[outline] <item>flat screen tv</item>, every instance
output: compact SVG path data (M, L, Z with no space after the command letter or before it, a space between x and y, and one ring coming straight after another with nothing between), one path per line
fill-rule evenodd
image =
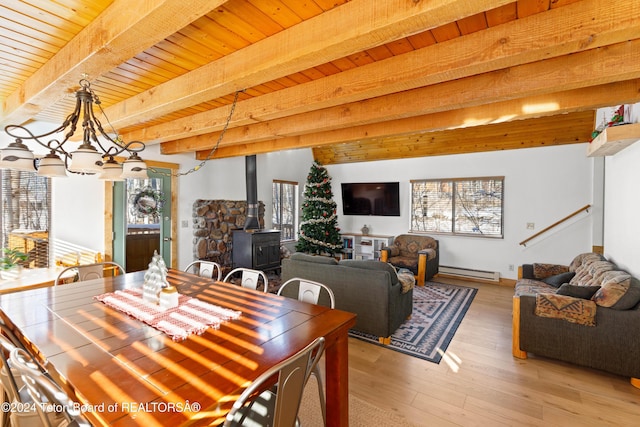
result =
M400 216L399 187L399 182L387 182L385 183L342 183L342 203L344 215L363 215L386 216Z

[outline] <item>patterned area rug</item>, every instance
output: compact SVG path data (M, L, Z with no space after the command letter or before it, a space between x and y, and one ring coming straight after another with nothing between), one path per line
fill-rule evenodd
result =
M387 347L393 350L436 363L439 363L476 294L478 289L427 281L424 287L414 287L414 301L412 317L398 328L391 337L391 343ZM379 345L378 337L352 330L349 332L350 336Z

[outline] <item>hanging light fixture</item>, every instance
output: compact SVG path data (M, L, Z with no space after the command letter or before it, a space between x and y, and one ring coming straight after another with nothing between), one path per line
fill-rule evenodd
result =
M147 178L147 166L138 154L145 149L145 144L139 141L133 141L125 144L115 130L111 127L114 138L107 134L94 113L93 106L97 105L102 115L107 118L97 95L91 88L89 80L81 79L80 88L76 93L76 104L74 110L58 128L41 135L35 135L25 127L18 125L7 125L4 131L16 140L0 151L0 168L33 171L37 170L39 176L58 177L66 176L66 171L77 174L88 175L99 174L101 179L110 180L119 180L127 178ZM49 150L49 154L37 161L32 151L24 144L28 141L34 141ZM73 152L66 145L74 134L80 121L83 134L81 145ZM129 157L121 166L114 157L126 153ZM43 139L59 133L63 135L63 140L52 139L47 142ZM100 135L105 141L104 146L98 138Z

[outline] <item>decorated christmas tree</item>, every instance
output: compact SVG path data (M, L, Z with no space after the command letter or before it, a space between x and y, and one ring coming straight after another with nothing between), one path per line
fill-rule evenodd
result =
M299 238L296 248L297 251L315 254L336 254L342 250L342 242L337 225L336 204L333 199L333 195L331 187L331 180L326 169L319 162L314 162L310 170L305 187Z

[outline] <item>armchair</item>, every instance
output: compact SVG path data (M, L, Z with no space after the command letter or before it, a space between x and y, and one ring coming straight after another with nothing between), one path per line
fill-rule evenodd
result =
M393 245L381 248L381 261L390 263L397 268L406 268L412 271L415 276L418 286L424 286L425 282L431 279L439 270L439 241L429 236L425 236L406 234L395 237Z

